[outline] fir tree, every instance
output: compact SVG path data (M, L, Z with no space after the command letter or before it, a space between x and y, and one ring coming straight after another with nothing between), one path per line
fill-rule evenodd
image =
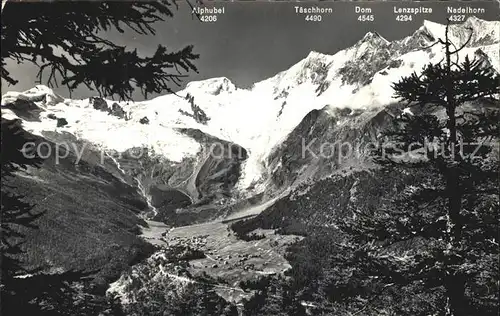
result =
M60 84L65 85L71 92L80 85L84 85L104 96L116 96L129 99L136 88L144 94L172 92L171 85L180 85L181 80L186 77L186 72L198 70L192 62L200 56L192 52L194 47L190 45L178 51L169 52L165 46L160 44L152 56L141 56L136 50L130 51L124 46L113 42L103 36L103 32L114 30L124 34L126 28L140 35L155 35L154 24L172 16L172 7L177 5L175 1L156 1L125 2L109 1L52 1L30 2L2 2L1 60L2 64L1 78L12 84L18 83L5 68L7 59L15 59L18 63L31 62L41 67L38 76L39 82L46 82L50 87Z
M367 278L366 287L371 289L367 303L374 314L388 308L398 315L496 315L498 311L498 209L499 205L498 192L498 112L499 76L489 63L481 58L458 60L458 53L465 49L470 39L458 48L449 39L450 29L447 24L445 38L435 44L444 46L445 58L439 63L426 65L420 74L414 73L393 85L396 98L415 109L416 114L404 113L394 121L394 127L385 133L386 139L377 152L376 160L385 168L423 175L426 180L408 187L383 208L375 210L353 210L354 217L339 224L354 245L349 248L353 254L349 263L354 265L352 278L363 275ZM445 113L441 118L435 113Z

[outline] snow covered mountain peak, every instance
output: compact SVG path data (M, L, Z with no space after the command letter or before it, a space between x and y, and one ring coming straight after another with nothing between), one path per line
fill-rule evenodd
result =
M489 45L500 42L500 21L488 21L480 19L474 16L470 16L466 21L461 24L454 24L450 25L450 38L454 43L456 45L464 45L471 36L471 38L468 44L471 47ZM441 24L425 20L422 27L418 30L425 32L436 40L445 38L446 25Z
M376 72L389 65L393 68L399 63L398 58L408 53L417 51L430 46L440 38L444 38L446 26L432 21L425 20L420 28L410 35L400 40L389 41L376 32L368 32L354 45L333 55L329 55L318 52L312 51L303 59L288 69L270 78L256 84L259 88L273 86L272 90L275 98L281 98L288 95L290 90L305 84L312 84L318 87L321 94L331 86L333 81L340 76L343 84L358 85L362 86L368 83ZM462 24L457 24L450 26L450 36L455 45L463 45L470 34L468 27L473 28L473 36L467 47L480 47L498 44L498 34L500 27L500 22L482 20L472 16ZM495 54L489 50L488 55Z
M10 91L4 94L1 99L1 105L3 106L7 104L15 102L16 100L20 100L36 102L44 101L45 105L54 105L60 102L64 101L64 98L55 93L52 89L44 85L36 85L36 86L28 90L21 93L20 92Z
M352 59L364 61L367 60L371 60L375 55L386 54L391 42L388 41L377 32L367 32L361 40L356 43L350 50L354 52Z
M471 38L472 46L478 46L489 45L500 42L500 21L487 21L480 19L476 17L469 17L464 24L466 28L470 28L472 31L472 40ZM462 34L464 28L459 28L455 26L454 31L455 34L459 34L465 37L465 41L471 32L466 32L466 34Z

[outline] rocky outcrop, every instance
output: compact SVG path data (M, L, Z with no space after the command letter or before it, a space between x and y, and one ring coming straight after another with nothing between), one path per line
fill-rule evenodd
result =
M47 113L47 118L51 119L52 120L56 120L57 122L56 126L59 127L63 127L67 125L68 125L68 121L64 118L58 118L55 114L51 113L49 113L48 115Z
M116 166L115 174L123 174L123 181L141 188L142 194L150 199L150 207L154 209L153 215L155 220L164 221L171 225L176 224L187 224L213 217L221 206L233 201L234 188L240 177L242 165L248 155L245 149L236 144L219 139L196 129L179 129L178 132L188 136L200 144L202 148L196 157L187 157L180 161L171 161L145 148L132 148L124 152L110 152L105 156L106 160Z
M220 194L230 195L232 189L238 180L241 172L241 165L248 157L246 150L242 147L234 143L219 139L195 129L180 129L181 132L191 137L204 146L200 154L200 160L201 164L197 168L194 179L194 183L199 198Z
M355 168L362 167L368 163L366 157L369 143L375 142L381 130L390 125L393 115L392 111L398 112L398 105L394 105L382 110L359 110L347 108L334 108L327 106L320 110L314 110L307 114L301 122L287 137L280 145L275 147L268 158L267 163L274 186L278 188L285 188L293 184L311 180L317 180L330 175L338 170L345 168Z
M387 63L393 56L390 43L375 32L370 32L365 35L363 39L356 44L352 49L355 50L355 54L356 58L347 62L339 71L343 82L347 84L357 84L361 86L369 84L374 74L385 67Z
M111 109L109 109L109 114L116 116L122 119L127 119L127 115L125 111L124 111L122 107L116 103L113 103Z
M109 109L107 103L103 98L97 97L93 97L89 99L89 100L93 108L97 110L102 111L108 112Z
M186 116L191 117L198 123L206 125L207 123L210 119L207 115L194 101L194 97L188 93L185 98L189 103L190 104L192 113L189 113L180 109L179 110L180 113Z

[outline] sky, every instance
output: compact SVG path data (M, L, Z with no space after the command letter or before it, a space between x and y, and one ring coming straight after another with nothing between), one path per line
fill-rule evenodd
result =
M225 14L218 16L217 22L201 22L191 15L190 8L185 2L180 2L178 11L174 9L174 17L153 25L157 32L156 36L139 36L131 31L125 33L109 32L105 36L121 45L125 45L131 49L137 48L139 53L146 55L153 54L159 43L174 51L190 44L194 45L194 53L200 54L200 58L194 62L200 73L191 72L183 85L191 81L223 76L230 79L236 86L244 88L249 87L254 83L272 76L279 72L287 69L308 55L309 51L316 51L326 54L333 54L354 44L370 31L376 31L388 40L399 39L409 35L421 26L424 19L442 23L446 22L446 6L486 7L486 13L476 16L486 20L498 19L500 11L497 1L479 2L457 2L453 1L441 2L428 1L416 2L271 2L264 1L215 2L205 1L205 7L225 7ZM14 86L7 86L2 79L2 94L9 90L22 91L33 87L36 83L37 68L30 64L19 65L9 61L7 68L20 82ZM433 8L433 13L414 16L411 22L396 22L393 10L394 5L402 7L415 7L424 6ZM335 11L331 14L324 14L321 22L305 22L305 15L297 15L294 10L297 5L305 7L310 6L331 7ZM354 11L355 6L371 8L376 21L370 22L359 22ZM84 98L97 94L82 86L72 93L72 98ZM66 98L70 94L64 86L54 90ZM136 101L145 99L138 92L133 94ZM172 86L176 91L183 87Z

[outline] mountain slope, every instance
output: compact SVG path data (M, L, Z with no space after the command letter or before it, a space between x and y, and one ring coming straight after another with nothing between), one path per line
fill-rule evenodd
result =
M152 234L155 243L181 241L195 248L196 258L182 259L188 273L207 274L212 278L227 277L222 281L251 280L267 273L282 273L290 268L282 250L296 238L255 229L276 229L281 233L325 235L326 244L331 242L332 220L359 206L375 208L405 185L425 178L425 174L389 173L374 169L367 158L368 145L379 138L381 131L391 124L393 117L403 113L416 113L419 109L397 103L393 98L392 83L432 62L437 63L444 57L439 45L431 46L443 34L445 26L427 21L407 38L390 42L377 33L369 33L353 46L332 55L313 52L290 68L256 84L250 89L240 89L224 77L189 83L183 91L142 102L115 102L97 97L83 100L63 99L47 87L39 86L21 93L10 92L2 97L2 117L9 119L19 119L24 129L38 137L37 143L47 142L52 153L40 170L30 170L11 181L40 209L51 209L51 214L29 238L30 264L65 269L76 267L104 269L103 278L111 279L115 272L151 250L136 235L138 225L146 226L140 217L162 221L170 226L183 226L170 230L164 224ZM464 24L450 27L457 46L468 41L467 26L475 32L460 57L475 56L499 71L499 23L470 18ZM163 275L170 280L172 272L156 261L154 256L142 265L149 275ZM309 251L321 254L309 258L307 252L287 257L294 267L321 257L324 253L313 247ZM55 156L66 145L70 154L58 163ZM168 268L175 271L177 262L168 261ZM245 240L239 240L228 228L231 223L236 235Z
M138 238L142 227L146 227L147 223L138 217L148 206L135 187L131 186L115 177L102 166L95 163L90 159L80 159L73 153L63 149L41 137L25 133L24 137L36 147L40 156L45 158L40 168L30 168L17 172L14 177L2 178L2 191L10 192L23 197L23 201L33 206L31 212L35 214L45 212L35 222L36 228L20 228L24 232L22 262L28 271L40 269L45 272L52 273L64 272L70 270L92 272L96 278L96 284L103 286L100 291L104 290L106 283L116 278L131 264L150 254L152 250L152 246ZM22 122L9 122L2 118L2 125L18 124ZM2 139L2 149L9 145L9 139ZM53 154L57 150L60 155Z
M421 27L408 37L390 42L377 33L368 33L355 45L332 55L313 52L290 68L256 84L250 89L240 89L224 77L189 83L183 91L142 102L115 102L98 98L79 100L63 99L47 87L39 86L22 93L10 92L2 97L2 115L7 118L21 118L26 130L56 142L75 141L100 153L101 159L112 173L129 184L138 187L148 202L152 217L162 213L156 218L177 217L182 223L217 217L219 205L228 206L250 197L261 196L264 200L273 199L290 185L327 176L343 168L363 167L365 163L363 149L348 160L333 144L346 141L353 148L361 147L376 139L379 133L404 107L395 103L391 84L403 76L419 70L426 64L439 62L443 57L440 45L431 45L444 34L445 26L426 20ZM456 45L468 44L459 57L472 56L479 58L499 71L499 22L485 21L471 17L461 25L451 25L451 34ZM317 152L327 144L339 159L335 161L303 156L304 146L312 142L311 152ZM473 31L470 42L467 28ZM219 150L219 155L214 155L213 148ZM165 201L173 201L169 207Z

